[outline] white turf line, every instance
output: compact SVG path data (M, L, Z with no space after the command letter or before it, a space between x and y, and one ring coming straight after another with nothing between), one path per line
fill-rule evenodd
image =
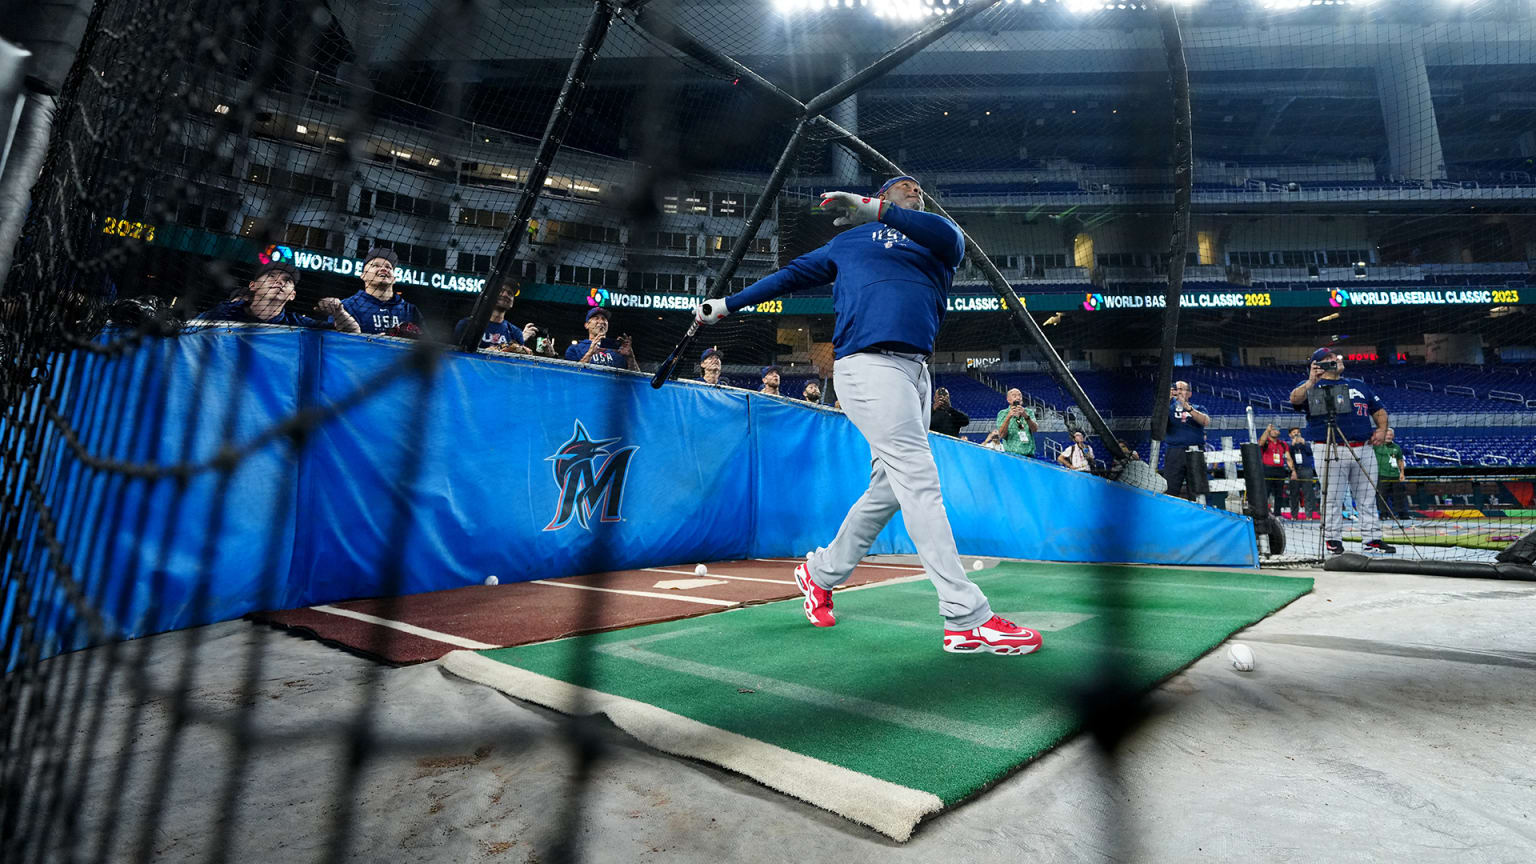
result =
M672 600L691 603L723 607L732 607L740 605L738 601L730 601L682 595L622 589L615 589L564 583L547 580L530 580L530 584L537 584L579 590L585 590L634 596Z
M757 577L745 577L724 575L711 571L703 575L708 578L715 578L724 580L756 582L773 584L790 585L796 584L793 580L787 580L769 579ZM642 572L651 572L692 576L699 576L694 571L676 570L657 568L642 568Z
M478 650L496 649L503 646L488 644L410 624L328 605L310 606L312 610L357 620L465 649Z
M922 818L943 808L942 800L930 793L905 787L729 731L707 725L648 704L579 687L489 659L469 651L453 651L439 660L441 667L457 676L494 688L509 695L569 714L579 708L589 714L606 714L616 726L650 746L667 753L708 762L749 777L769 787L869 827L902 843L909 839L913 829Z
M920 566L910 565L889 565L865 563L861 561L854 569L865 568L902 570L909 572L916 571L922 572L924 568ZM797 560L803 563L803 559L795 559L787 558L783 559L769 558L755 558L751 560L775 563L795 563Z

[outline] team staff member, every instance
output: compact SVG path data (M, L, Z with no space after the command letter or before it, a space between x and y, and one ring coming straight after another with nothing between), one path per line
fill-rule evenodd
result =
M959 437L961 429L970 422L970 417L952 406L948 389L940 386L934 393L934 403L929 424L929 430L954 437Z
M1205 494L1209 487L1201 453L1206 442L1205 430L1210 421L1209 415L1203 407L1190 403L1192 392L1188 382L1178 380L1170 391L1169 419L1164 441L1165 450L1164 471L1168 494L1193 499L1194 495ZM1192 454L1189 448L1196 448Z
M761 385L760 392L769 395L780 396L781 368L773 364L762 368L761 373Z
M285 262L274 261L261 266L243 291L233 299L221 303L199 316L198 321L229 321L243 323L259 323L310 328L333 326L340 332L359 333L358 324L344 309L340 300L333 297L324 298L316 304L318 311L332 316L330 324L288 310L287 306L295 298L299 275L295 268Z
M1309 497L1311 502L1310 512L1313 519L1318 519L1317 503L1318 495L1314 485L1317 476L1314 467L1314 455L1311 446L1302 435L1302 430L1298 427L1294 427L1289 430L1290 442L1289 446L1294 470L1290 495L1291 518L1304 519L1303 507Z
M392 249L374 248L367 253L360 277L365 288L341 302L344 308L356 321L364 334L383 334L399 328L419 330L423 322L420 311L394 289L398 257Z
M494 349L512 353L532 353L524 344L523 332L506 320L506 315L513 307L515 301L516 287L509 283L502 286L493 305L491 313L479 344L479 349ZM457 323L454 330L454 338L456 345L472 320L466 317Z
M998 412L996 420L1003 451L1023 456L1032 456L1035 451L1035 436L1038 431L1038 426L1033 410L1023 405L1023 394L1018 388L1012 388L1005 394L1010 406Z
M1336 413L1337 428L1344 439L1336 442L1333 459L1328 459L1328 415L1308 413L1305 437L1313 442L1314 461L1323 483L1323 516L1325 548L1330 555L1343 553L1343 507L1348 489L1357 503L1359 526L1367 553L1394 554L1396 549L1383 541L1376 506L1377 461L1373 445L1385 442L1389 419L1383 403L1362 379L1342 378L1343 357L1326 347L1317 349L1312 356L1308 378L1293 389L1290 399L1293 410L1309 413L1308 393L1320 384L1340 384L1347 387L1352 411Z
M639 367L634 355L630 337L624 336L617 340L606 338L610 328L609 311L602 307L595 307L586 314L585 325L589 338L571 345L565 353L565 360L620 369L628 369L638 371Z
M707 301L696 308L696 320L712 325L736 310L800 289L832 282L836 320L834 331L834 384L842 409L871 445L872 471L869 488L850 510L833 540L794 571L805 598L804 613L816 627L834 626L832 589L844 582L868 551L877 534L900 509L923 566L938 591L940 612L944 619L943 650L955 653L1027 654L1041 647L1040 634L996 616L979 588L965 576L945 510L928 436L930 375L926 362L931 355L953 278L964 254L964 236L950 220L923 212L922 192L916 180L903 175L887 182L871 198L835 191L823 195L822 208L842 214L833 224L851 226L824 245L729 297Z
M1266 484L1270 513L1278 519L1285 497L1284 488L1287 478L1294 481L1297 477L1288 444L1281 438L1277 427L1273 422L1266 426L1257 443L1260 445L1262 468Z
M1379 496L1380 514L1385 516L1405 514L1407 507L1405 464L1402 450L1395 442L1395 431L1391 428L1387 428L1384 442L1374 447L1378 465Z
M723 353L716 347L707 348L702 354L700 364L702 381L712 386L719 386L723 364Z
M822 396L819 383L816 379L812 379L804 385L802 392L802 399L812 404L821 404Z

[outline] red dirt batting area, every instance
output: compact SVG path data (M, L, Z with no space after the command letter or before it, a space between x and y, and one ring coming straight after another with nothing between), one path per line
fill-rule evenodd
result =
M399 597L358 600L297 609L252 613L250 619L299 632L385 662L401 665L432 661L453 650L505 647L712 613L732 608L799 597L792 572L799 559L786 558L709 562L707 575L697 577L691 564L598 573L567 578L467 587ZM923 570L915 565L868 562L857 567L845 587L922 576ZM599 592L601 602L595 603L591 592Z

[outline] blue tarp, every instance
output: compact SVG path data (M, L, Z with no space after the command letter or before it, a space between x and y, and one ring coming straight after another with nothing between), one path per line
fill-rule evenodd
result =
M41 440L9 442L18 456L33 453L48 467L43 488L74 579L118 635L135 636L241 616L251 611L480 584L488 574L505 582L692 561L800 555L829 541L869 478L869 447L841 413L741 391L678 382L653 391L645 377L511 357L449 354L417 371L409 344L311 331L221 327L148 343L118 358L75 357L53 388L70 424L94 454L146 464L209 463L225 445L244 450L305 408L335 414L297 442L279 433L248 454L233 472L205 471L153 480L133 480L82 466L50 426L40 426ZM1257 554L1250 520L947 438L933 438L951 522L962 554L1057 560L1256 566ZM48 653L89 643L89 631L76 625L60 584L34 593L30 606L56 638ZM911 552L899 515L879 538L872 552ZM19 551L33 572L49 572L44 545L29 541ZM23 536L36 541L36 501L23 508Z

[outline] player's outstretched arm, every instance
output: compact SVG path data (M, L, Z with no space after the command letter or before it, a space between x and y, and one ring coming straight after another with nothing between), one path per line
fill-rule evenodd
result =
M825 284L836 279L836 269L825 245L792 261L784 267L735 294L707 301L696 308L694 317L703 324L712 324L743 307L755 305L793 291Z

